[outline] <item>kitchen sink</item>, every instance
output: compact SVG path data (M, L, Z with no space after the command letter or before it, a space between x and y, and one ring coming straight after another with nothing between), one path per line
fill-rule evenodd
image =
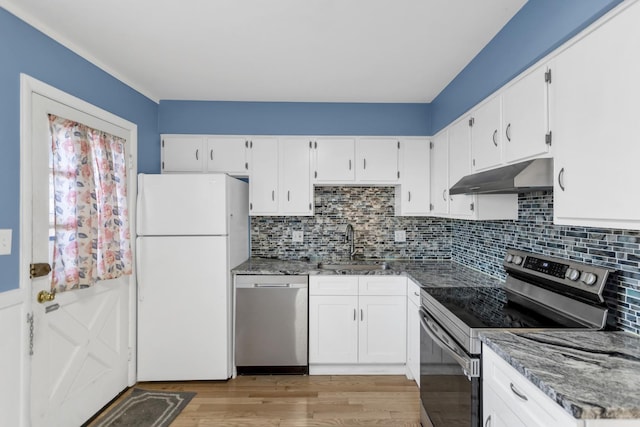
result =
M329 264L320 262L322 263L318 263L317 268L321 270L345 270L364 271L368 271L385 270L389 269L389 265L386 263L375 263L365 264L361 263L351 264Z

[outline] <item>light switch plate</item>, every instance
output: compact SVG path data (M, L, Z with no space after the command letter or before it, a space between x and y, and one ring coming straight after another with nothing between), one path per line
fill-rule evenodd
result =
M396 230L395 233L395 242L406 242L406 231L404 230Z
M296 230L292 231L292 241L295 243L302 243L304 239L303 231L301 230Z
M12 229L0 229L0 255L11 255L12 233Z

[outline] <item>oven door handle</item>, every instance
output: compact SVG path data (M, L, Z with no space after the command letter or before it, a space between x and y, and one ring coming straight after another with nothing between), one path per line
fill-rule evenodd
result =
M420 321L422 326L430 337L458 363L463 369L469 378L476 377L480 377L480 359L467 356L464 351L456 347L451 338L446 341L438 334L428 322L433 322L426 313L422 312L420 317ZM445 332L440 331L444 336Z

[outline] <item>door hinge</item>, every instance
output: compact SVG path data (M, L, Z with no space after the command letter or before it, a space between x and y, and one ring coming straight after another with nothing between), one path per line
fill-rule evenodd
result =
M546 71L544 75L545 82L550 84L552 81L552 74L551 69L550 69Z
M27 318L26 320L29 325L29 354L31 357L34 353L33 349L34 347L34 317L33 313L27 313Z
M133 169L133 157L134 156L130 155L128 157L128 169L131 170Z
M474 125L475 120L472 116L472 118L470 118L468 122L470 128L471 127Z
M429 147L431 149L435 148L434 147L434 143L431 141L430 140Z
M165 164L163 160L161 167L162 166L163 171L165 167Z
M128 361L130 362L132 359L132 348L130 347L128 347Z
M475 205L475 203L471 203L470 206L470 210L473 211L474 211Z
M552 131L549 131L545 136L545 143L550 146L552 145Z

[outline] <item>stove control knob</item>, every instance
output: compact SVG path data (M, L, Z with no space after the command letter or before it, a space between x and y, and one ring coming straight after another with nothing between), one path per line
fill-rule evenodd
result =
M580 277L580 271L577 270L572 268L568 268L565 274L565 276L566 278L572 281L575 281L579 279Z
M516 255L515 257L514 255L513 262L514 264L519 265L522 263L523 259L521 256Z
M514 256L512 254L508 253L507 254L505 258L506 263L511 263L513 260Z
M591 286L595 284L597 280L597 276L593 273L587 272L583 272L581 277L581 281L587 285Z

